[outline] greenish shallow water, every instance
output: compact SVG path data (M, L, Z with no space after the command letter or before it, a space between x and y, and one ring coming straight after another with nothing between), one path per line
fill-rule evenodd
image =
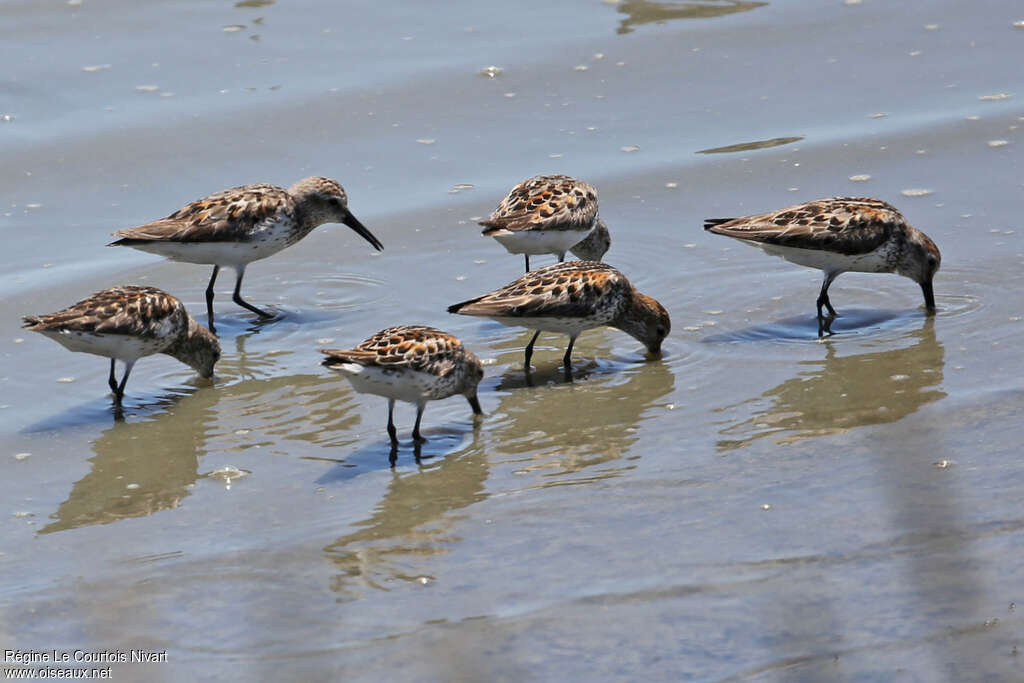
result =
M1024 125L1021 11L1015 3L607 2L456 4L86 2L7 2L0 33L8 57L0 105L4 200L0 213L0 495L0 647L40 651L167 650L167 663L113 665L114 680L1018 680L1020 662L1024 475L1021 465L1022 185L1018 127ZM115 422L105 384L106 364L19 330L20 315L55 310L103 287L125 283L159 285L201 313L208 269L103 247L111 231L157 218L210 191L246 182L290 183L313 172L339 178L357 215L386 245L379 256L344 226L327 226L247 272L246 296L281 313L281 320L260 327L230 302L227 279L218 294L218 328L225 353L212 386L166 357L142 360L132 374L124 422ZM567 384L559 368L564 339L541 336L532 387L521 372L526 332L444 313L445 306L514 280L522 266L474 226L516 181L540 172L568 172L597 185L614 243L606 258L667 307L674 323L662 360L645 363L638 343L614 330L589 332L576 343L576 380ZM916 284L894 276L843 275L832 288L837 336L819 344L812 313L820 276L700 230L703 217L757 212L838 193L890 200L943 248L936 317L925 318ZM480 398L488 417L475 429L462 399L430 404L418 463L408 442L414 411L397 411L403 446L389 467L384 400L359 395L318 365L317 347L352 345L385 326L418 321L458 334L487 364ZM246 476L227 481L213 473L230 465Z

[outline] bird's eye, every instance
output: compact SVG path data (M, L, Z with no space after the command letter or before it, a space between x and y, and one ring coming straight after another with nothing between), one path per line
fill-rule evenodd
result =
M665 335L666 333L665 329L662 327L658 327L656 331L656 334L660 337Z

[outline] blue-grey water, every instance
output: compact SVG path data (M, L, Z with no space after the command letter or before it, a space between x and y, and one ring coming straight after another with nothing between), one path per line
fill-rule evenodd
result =
M1022 301L1024 171L1018 146L1024 118L1024 7L1012 0L889 2L571 0L559 3L162 2L9 0L0 4L0 187L0 649L26 652L167 651L167 662L111 665L114 680L392 680L1023 681L1024 519ZM111 232L161 217L203 194L246 182L288 184L313 173L342 181L354 212L386 245L379 255L345 226L324 226L290 249L248 268L246 298L281 315L264 326L230 302L230 274L218 286L218 329L225 352L212 385L166 356L142 359L129 380L123 421L114 419L104 359L67 351L20 326L20 315L57 310L103 287L128 283L156 285L180 297L202 322L209 269L105 245ZM595 185L614 241L606 259L669 309L674 325L662 359L645 363L640 343L612 329L585 333L576 345L573 383L559 370L564 338L542 335L530 384L521 369L528 332L444 313L447 305L496 288L521 274L522 260L480 235L476 225L520 179L549 172L573 174ZM818 343L813 309L821 275L700 230L703 217L750 214L830 195L868 195L890 201L943 249L935 318L925 317L918 286L898 276L842 275L831 289L837 335ZM319 365L318 347L353 345L385 326L428 323L456 334L487 363L480 398L487 416L476 429L461 398L428 406L420 461L408 441L415 411L397 409L402 446L390 467L384 400L359 394Z

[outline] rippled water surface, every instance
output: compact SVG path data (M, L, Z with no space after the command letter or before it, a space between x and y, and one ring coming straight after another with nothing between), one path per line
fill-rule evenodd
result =
M957 680L1022 680L1024 489L1021 358L1024 169L1018 148L1024 117L1024 8L1014 2L594 1L550 3L126 2L4 2L0 235L0 644L31 651L167 650L167 663L112 665L115 680ZM103 287L131 283L161 286L201 315L209 269L106 246L112 231L158 218L211 191L248 182L290 183L315 173L342 181L354 212L386 245L380 255L344 226L330 225L247 271L245 296L278 316L264 325L230 302L230 277L221 277L216 306L223 357L212 385L165 356L142 359L132 374L122 420L116 419L106 387L107 364L20 329L20 315L57 310ZM661 360L645 361L640 344L616 330L589 331L577 342L572 382L560 370L564 338L541 335L529 380L521 363L529 332L444 312L447 305L495 288L521 275L522 261L481 236L477 224L515 182L544 172L569 173L595 184L613 240L607 259L668 308L674 325ZM821 275L702 231L702 218L760 212L829 195L869 195L892 202L943 249L935 317L926 317L917 285L897 276L843 275L831 288L836 335L818 342L813 308ZM385 400L359 394L319 365L318 347L353 345L384 326L427 323L454 333L485 360L481 424L459 398L429 405L419 458L409 442L414 410L397 410L402 446L390 465Z

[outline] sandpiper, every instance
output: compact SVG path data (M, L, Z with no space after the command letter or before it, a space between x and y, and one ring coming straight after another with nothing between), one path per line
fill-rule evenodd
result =
M585 330L607 325L620 329L645 344L651 354L659 353L662 342L671 329L669 315L662 305L654 299L638 292L618 270L606 264L590 261L571 261L551 265L527 273L515 281L496 291L448 307L448 313L489 317L505 325L525 327L536 331L525 350L525 364L528 370L534 345L541 331L567 334L570 340L563 359L565 369L571 368L571 353L576 338Z
M598 216L598 203L596 190L587 183L565 175L542 175L525 180L513 188L488 219L480 222L485 228L482 234L496 238L511 254L525 254L526 272L530 271L529 258L531 254L556 254L562 262L567 251L571 251L584 260L600 260L611 244L607 227ZM594 231L598 233L592 240L588 240Z
M908 224L899 211L889 204L878 199L837 197L813 201L762 214L730 219L705 219L705 230L731 237L797 264L824 270L824 280L816 303L820 337L831 333L830 326L837 313L829 301L828 289L833 280L843 272L896 273L918 282L923 292L926 309L931 313L935 310L933 279L941 264L941 252L928 236ZM823 316L822 307L827 309L829 316Z
M72 351L90 353L110 358L110 373L108 382L117 403L121 402L128 377L136 361L141 357L158 353L167 354L192 367L204 378L212 378L214 366L220 357L220 346L215 336L190 316L181 301L161 290L150 287L122 286L103 290L59 312L23 318L24 327L53 339ZM115 360L121 360L126 367L120 383L115 378Z
M477 396L477 387L484 374L480 360L455 337L432 327L413 325L386 328L351 349L321 349L326 356L323 365L344 375L357 392L374 394L388 398L388 433L394 447L399 443L393 419L395 400L416 404L417 414L412 436L417 444L425 441L420 434L420 423L427 402L461 394L466 397L475 415L483 415Z
M233 267L237 274L233 297L235 303L265 318L274 316L241 299L240 290L246 267L250 262L266 258L297 242L319 225L330 222L343 222L380 251L383 245L348 209L346 192L336 181L323 177L309 177L286 189L268 184L251 184L224 190L193 202L165 218L144 225L115 232L113 236L121 238L107 246L127 246L164 256L172 260L202 264L213 264L214 268L206 293L209 328L215 332L213 311L214 285L221 266Z

